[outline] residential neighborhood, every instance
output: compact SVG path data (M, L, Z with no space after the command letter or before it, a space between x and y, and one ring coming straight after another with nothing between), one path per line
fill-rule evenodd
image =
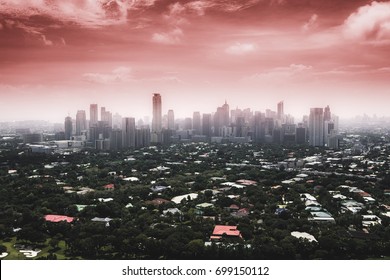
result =
M371 133L351 134L346 130L341 148L336 150L302 145L259 145L251 143L180 143L163 146L153 146L121 152L103 152L92 149L59 149L52 153L35 153L15 139L3 137L1 141L0 168L1 212L0 217L1 259L222 259L226 258L255 259L379 259L390 257L390 178L389 169L390 153L388 133Z

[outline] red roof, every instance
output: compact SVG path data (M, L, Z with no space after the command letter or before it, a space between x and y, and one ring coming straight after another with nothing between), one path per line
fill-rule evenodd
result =
M70 223L74 221L74 217L70 217L61 215L47 215L44 217L46 221L53 222L59 222L64 221Z
M363 197L368 197L372 196L368 193L363 191L364 192L359 192L358 194Z
M230 226L220 225L216 225L213 232L212 236L209 238L214 239L218 239L225 235L229 237L242 237L240 232L237 228L237 226Z
M106 189L114 189L114 184L108 184L103 187Z
M240 207L235 204L233 204L228 207L232 210L238 210L239 208Z

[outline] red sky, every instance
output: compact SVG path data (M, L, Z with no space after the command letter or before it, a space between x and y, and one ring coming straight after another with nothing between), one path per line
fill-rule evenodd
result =
M192 0L181 1L161 0L0 0L0 120L41 119L62 122L67 115L74 117L78 109L88 110L90 103L96 103L124 116L140 117L151 114L152 92L162 93L164 113L173 108L177 117L192 116L192 111L211 112L227 100L231 108L251 108L255 110L275 109L278 101L284 100L285 112L298 116L309 113L309 108L330 106L333 113L347 117L365 113L389 116L390 92L390 1L336 0Z

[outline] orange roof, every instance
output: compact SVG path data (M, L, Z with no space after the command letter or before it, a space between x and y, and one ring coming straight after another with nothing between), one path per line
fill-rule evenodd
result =
M46 221L53 222L59 222L64 221L70 223L74 221L74 217L70 217L61 215L47 215L44 217Z

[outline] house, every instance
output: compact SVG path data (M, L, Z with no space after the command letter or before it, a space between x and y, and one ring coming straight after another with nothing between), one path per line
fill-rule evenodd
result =
M108 184L102 187L106 190L113 190L115 188L114 184Z
M75 218L73 217L66 216L62 215L48 215L44 216L44 219L49 222L53 222L56 223L64 221L68 223L69 223L73 222Z
M185 199L188 200L189 197L192 200L197 198L198 196L198 194L194 193L190 193L188 194L177 196L172 198L171 201L177 204L180 204L184 198Z
M236 183L247 186L252 186L257 184L257 182L252 180L240 179L241 180L237 180Z
M95 218L91 219L91 221L96 222L106 223L105 224L106 227L110 226L110 221L114 220L113 219L106 217L107 218L93 217Z
M197 204L195 207L195 213L196 215L200 215L203 216L204 214L210 210L214 209L214 204L205 202L206 203Z
M232 212L235 212L239 210L240 208L238 205L234 204L233 204L229 206L229 210Z
M125 177L121 180L125 181L130 182L128 181L133 182L137 182L140 180L136 177Z
M291 231L291 236L295 237L296 238L300 239L300 238L308 240L310 242L318 242L313 235L309 234L310 233L303 232L293 231L292 233Z
M319 211L317 212L310 212L311 217L308 218L309 221L320 222L324 222L335 223L335 219L327 212L323 211Z
M242 208L237 211L232 213L231 215L234 217L239 218L248 216L250 212L248 208Z
M157 206L168 203L171 201L161 198L157 198L155 199L154 199L150 201L146 201L145 203L149 205L151 204L152 205Z
M219 240L223 238L230 239L238 239L242 238L241 232L237 229L237 226L236 226L216 225L211 236L210 237L211 240Z
M160 192L172 187L169 186L153 186L150 188L152 192Z
M376 225L381 224L382 221L378 216L374 215L362 215L362 226L364 227L368 227Z
M169 215L173 215L177 214L181 215L183 213L177 208L171 208L164 210L163 213L165 216Z

